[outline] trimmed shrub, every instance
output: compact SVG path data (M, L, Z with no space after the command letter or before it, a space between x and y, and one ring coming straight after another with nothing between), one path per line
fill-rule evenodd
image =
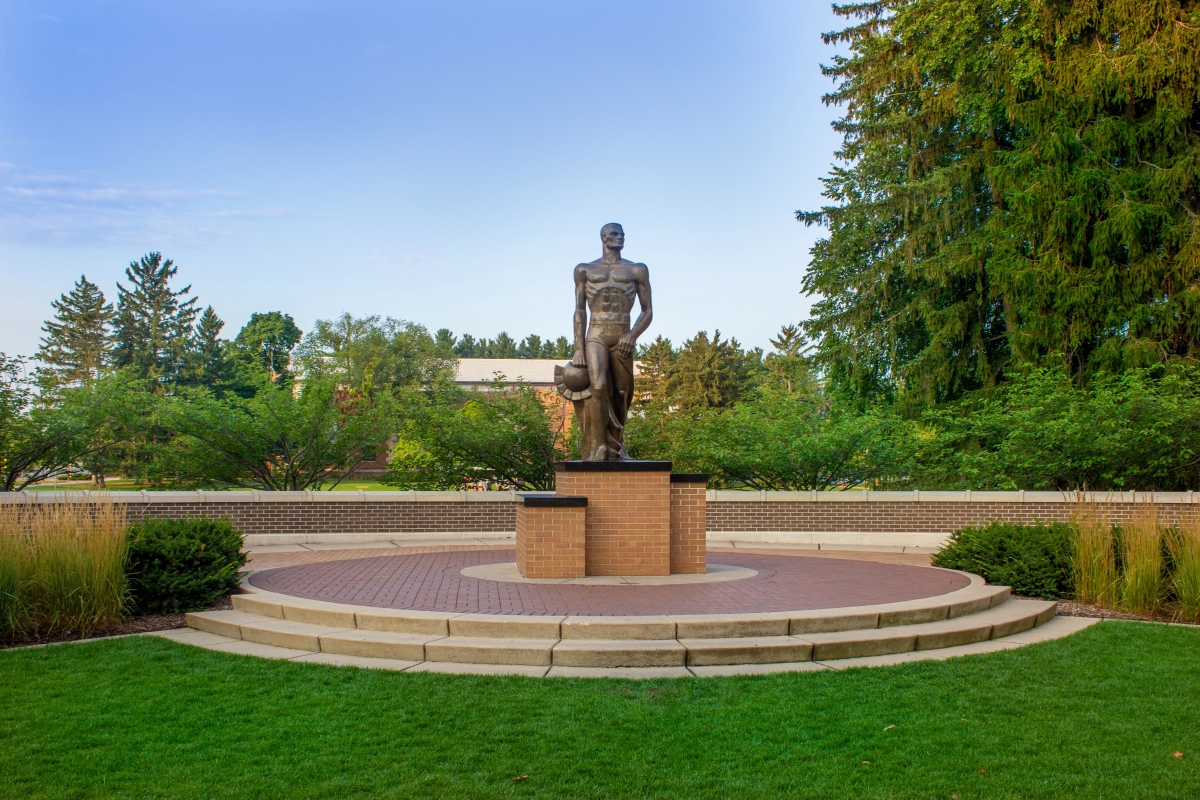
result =
M1073 533L1069 525L1062 523L1026 526L1000 522L993 522L985 527L967 527L952 534L949 543L932 558L933 566L962 570L980 575L992 584L1011 586L1014 594L1054 599L1069 596L1071 592Z
M133 605L138 614L173 613L202 610L224 595L234 592L239 584L239 570L245 563L245 556L241 551L242 539L240 533L227 518L213 519L198 517L180 520L155 520L136 524L130 531L129 587Z

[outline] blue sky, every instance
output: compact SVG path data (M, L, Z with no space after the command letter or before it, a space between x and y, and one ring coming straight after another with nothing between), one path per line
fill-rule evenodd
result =
M0 16L0 352L31 355L52 301L83 272L111 297L127 263L154 249L173 259L203 305L213 304L232 337L253 311L284 310L308 331L316 319L349 313L389 315L460 333L558 336L570 331L573 265L598 257L600 225L617 220L627 229L626 257L648 263L656 302L651 331L679 341L705 328L763 347L781 325L805 318L809 304L799 287L817 231L794 221L793 210L815 208L838 141L820 97L831 85L818 68L834 56L819 34L840 26L826 3L733 1L547 2L4 2Z

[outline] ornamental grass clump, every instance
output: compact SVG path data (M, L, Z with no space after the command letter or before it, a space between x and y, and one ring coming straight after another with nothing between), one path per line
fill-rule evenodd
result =
M1075 531L1075 549L1072 565L1073 580L1076 599L1084 604L1112 605L1116 599L1117 575L1113 532L1094 501L1086 500L1081 493L1075 501L1071 524Z
M1192 513L1184 516L1179 527L1171 532L1167 539L1173 565L1172 587L1178 606L1178 616L1193 622L1200 622L1200 515Z
M73 632L86 633L110 626L125 615L127 604L126 560L128 549L126 514L110 503L56 504L32 506L0 505L0 636L7 640Z
M1137 504L1130 521L1121 527L1119 539L1120 560L1121 564L1119 601L1122 608L1133 613L1154 615L1162 603L1165 586L1162 531L1158 523L1157 507L1152 503Z

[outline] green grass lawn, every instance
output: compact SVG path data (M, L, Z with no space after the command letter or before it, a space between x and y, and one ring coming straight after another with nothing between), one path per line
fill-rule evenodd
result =
M1108 621L1067 639L998 654L877 669L735 678L642 682L407 674L262 660L206 651L148 637L0 652L0 796L7 797L655 797L974 798L978 797L1185 798L1200 796L1200 630Z

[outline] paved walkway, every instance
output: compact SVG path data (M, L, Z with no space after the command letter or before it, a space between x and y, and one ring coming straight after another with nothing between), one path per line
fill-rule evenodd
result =
M455 552L464 550L509 549L515 554L515 544L465 544L461 542L442 541L425 544L361 543L316 546L256 547L247 549L247 568L255 570L271 569L286 566L335 560L355 559L378 556L431 552ZM806 557L841 559L920 566L930 566L932 555L917 553L899 553L887 551L852 550L816 550L791 546L757 544L753 545L739 545L736 549L737 553L760 553L784 555L802 555ZM708 555L735 551L734 547L724 543L708 543Z
M514 561L513 549L439 548L437 553L422 547L409 554L370 555L360 550L357 557L328 560L257 572L249 582L262 590L317 600L370 606L445 612L529 615L646 615L762 613L892 603L940 595L965 587L970 581L957 573L912 565L832 558L816 558L795 553L729 551L709 553L710 562L757 570L753 577L720 583L662 586L535 584L509 583L465 577L460 572L466 566ZM322 552L321 556L344 555L347 551Z

